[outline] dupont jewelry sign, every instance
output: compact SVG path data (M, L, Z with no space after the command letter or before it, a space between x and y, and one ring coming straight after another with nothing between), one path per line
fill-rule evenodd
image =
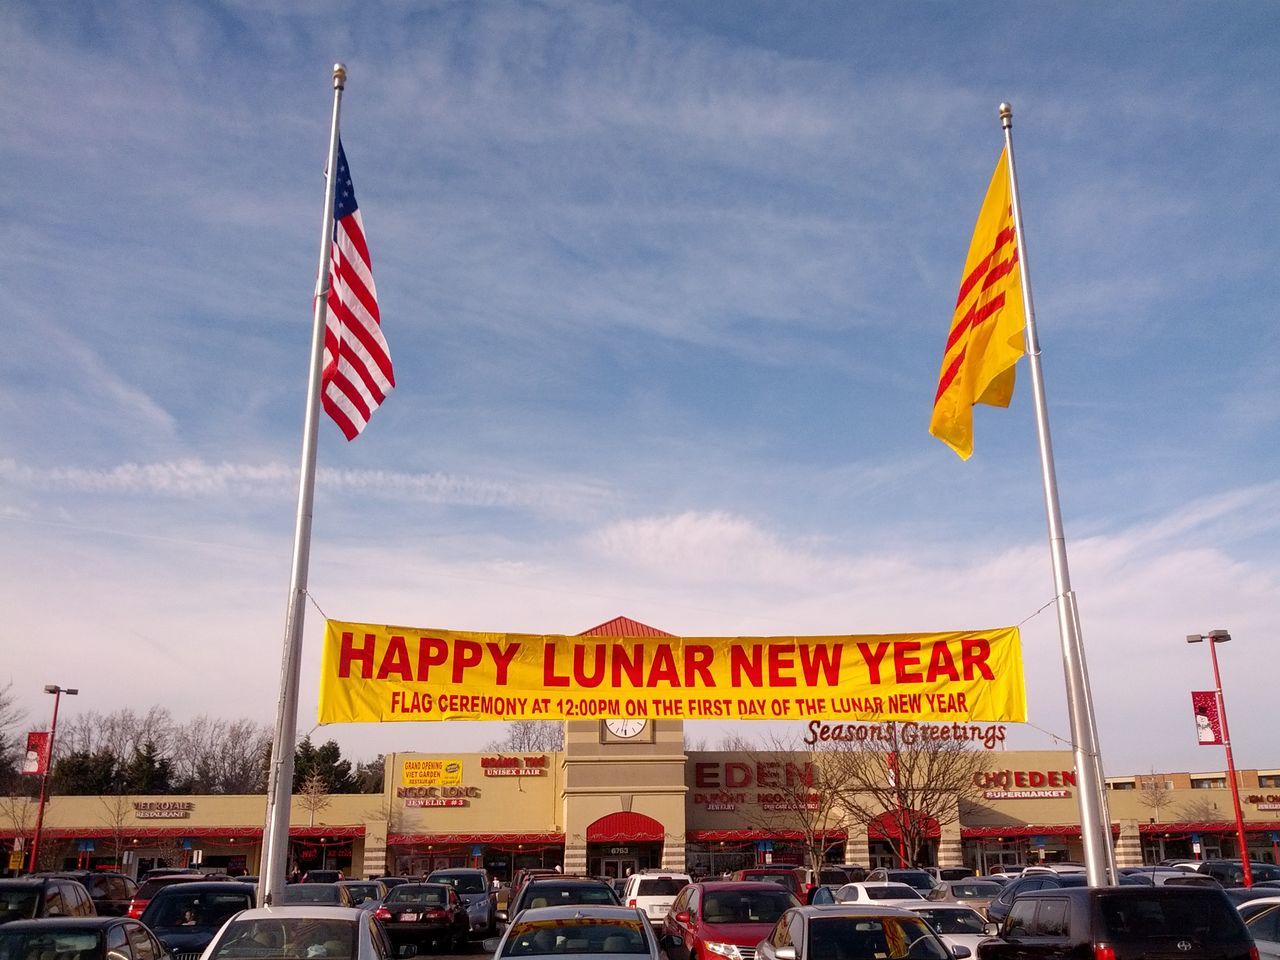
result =
M613 637L486 633L327 621L321 667L319 722L633 718L959 722L1022 722L1026 712L1019 630L1015 627L956 632L879 635L745 637Z

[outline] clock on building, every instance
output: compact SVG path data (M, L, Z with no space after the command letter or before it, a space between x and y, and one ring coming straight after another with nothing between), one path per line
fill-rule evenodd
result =
M605 719L604 724L605 730L611 739L626 740L635 740L648 731L649 721L645 719L633 719L619 718L617 719Z

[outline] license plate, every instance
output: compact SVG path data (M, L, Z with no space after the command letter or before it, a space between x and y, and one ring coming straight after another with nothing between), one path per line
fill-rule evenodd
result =
M399 918L401 922L415 922L419 920L420 915L417 913L402 913Z

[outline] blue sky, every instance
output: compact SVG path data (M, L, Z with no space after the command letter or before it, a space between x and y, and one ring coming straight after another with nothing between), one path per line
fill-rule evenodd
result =
M1280 766L1272 729L1278 548L1280 153L1280 22L1273 4L611 3L199 4L9 3L0 14L0 114L9 187L1 200L5 349L0 356L1 683L8 678L34 720L48 713L42 684L80 685L79 710L168 703L177 715L273 716L286 597L332 62L349 65L342 134L366 225L398 387L356 443L323 422L310 592L330 617L462 629L577 632L621 613L680 634L860 633L1022 624L1031 720L1012 745L1047 748L1068 733L1056 627L1043 509L1025 366L1011 410L978 412L975 458L965 464L927 434L929 407L970 231L1001 144L996 104L1010 100L1067 536L1109 773L1221 768L1222 755L1195 747L1187 691L1212 686L1206 649L1183 644L1185 633L1231 629L1221 660L1240 765ZM479 748L495 726L326 727L352 753ZM314 717L320 613L309 611L300 730Z

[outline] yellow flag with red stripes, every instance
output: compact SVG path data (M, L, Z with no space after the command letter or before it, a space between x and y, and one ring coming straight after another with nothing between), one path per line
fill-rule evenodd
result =
M1008 407L1013 393L1016 361L1025 353L1023 294L1013 219L1007 148L1001 155L992 178L971 241L944 354L929 432L950 446L962 459L968 459L973 451L972 406L977 403Z

